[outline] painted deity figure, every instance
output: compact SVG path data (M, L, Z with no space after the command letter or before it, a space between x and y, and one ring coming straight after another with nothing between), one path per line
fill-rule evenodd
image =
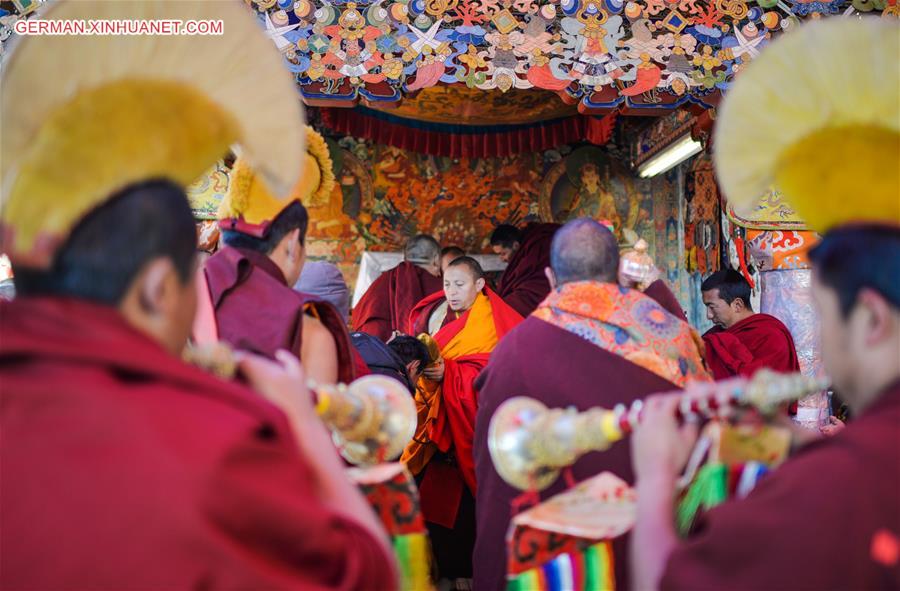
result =
M593 163L585 163L581 169L580 186L567 211L563 213L563 218L580 217L584 216L599 220L605 220L611 222L617 233L621 230L622 223L616 204L614 195L603 186L598 166Z

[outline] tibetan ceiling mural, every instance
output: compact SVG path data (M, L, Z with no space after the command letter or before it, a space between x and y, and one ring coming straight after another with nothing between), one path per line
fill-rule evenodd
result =
M306 102L313 105L351 106L361 100L370 106L399 104L401 99L439 84L464 86L470 89L507 91L535 88L555 92L569 104L577 104L583 113L601 113L616 109L635 114L651 114L685 105L712 107L733 78L772 37L797 26L802 19L868 13L889 18L898 16L897 0L362 0L357 2L314 0L244 0L258 11L258 16L296 76Z
M515 90L539 89L554 93L584 114L604 114L613 110L629 114L659 114L682 106L703 109L714 106L733 78L771 38L798 25L803 20L827 16L896 18L900 13L899 0L357 0L242 0L256 15L295 76L305 101L312 106L352 106L360 102L372 108L391 108L424 89L445 85L505 93ZM43 0L0 0L0 60L18 18L32 17Z

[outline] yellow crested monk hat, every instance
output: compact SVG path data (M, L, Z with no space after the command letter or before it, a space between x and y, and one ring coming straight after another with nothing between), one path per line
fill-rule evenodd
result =
M265 237L272 222L288 205L298 201L305 205L318 205L326 202L336 183L328 147L323 137L311 127L306 126L306 151L298 167L294 165L299 177L286 199L280 199L272 192L264 178L256 173L251 163L241 157L236 161L230 175L228 191L218 210L219 227L261 238Z
M0 250L8 253L15 264L47 269L57 250L84 216L128 184L163 177L185 186L199 177L232 146L253 163L276 193L285 195L297 180L296 162L304 152L303 114L294 83L279 54L245 6L238 2L202 2L63 0L46 5L40 18L58 20L222 20L222 35L172 36L31 36L18 39L4 65L0 94Z
M771 43L738 77L725 98L716 123L714 147L717 174L725 196L739 214L748 215L771 186L778 190L812 229L822 232L846 223L900 224L900 21L893 18L846 18L832 17L807 24Z

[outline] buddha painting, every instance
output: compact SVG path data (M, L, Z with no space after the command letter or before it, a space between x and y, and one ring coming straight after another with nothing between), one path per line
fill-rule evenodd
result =
M598 165L589 162L583 164L580 169L580 186L566 209L561 210L560 214L569 219L576 217L589 217L593 219L609 221L614 228L621 228L621 220L616 205L614 195L602 184Z
M579 217L589 217L596 220L609 222L620 237L624 219L628 218L629 201L628 196L617 197L614 191L614 183L611 178L611 165L605 153L597 149L588 148L577 150L553 167L546 176L542 184L540 202L542 217L547 220L561 223Z

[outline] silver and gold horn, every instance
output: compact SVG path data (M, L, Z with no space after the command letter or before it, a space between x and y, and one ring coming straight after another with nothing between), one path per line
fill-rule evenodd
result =
M406 445L414 436L417 424L417 413L414 400L405 386L393 378L379 375L369 375L356 380L349 385L318 385L313 382L307 384L316 397L316 411L331 431L334 440L343 457L353 464L369 465L392 460L399 456ZM233 379L238 371L233 349L223 341L209 344L188 346L184 354L185 360L206 370L224 379Z
M407 388L397 380L383 375L370 375L355 380L348 386L342 384L325 386L309 384L316 397L316 411L331 431L336 445L346 460L357 465L372 465L397 458L414 435L417 424L417 413L414 401Z
M573 409L548 409L542 402L526 397L515 397L504 402L494 414L489 425L488 446L495 469L506 482L522 490L544 490L556 480L561 469L571 465L588 452L605 450L613 443L625 437L639 423L643 404L639 399L629 406L619 405L612 410L596 407L580 413ZM724 381L691 384L683 391L672 392L683 395L676 415L682 419L723 416L737 406L752 406L769 416L782 405L829 387L827 380L806 377L801 374L781 374L761 369L752 379L737 378Z

